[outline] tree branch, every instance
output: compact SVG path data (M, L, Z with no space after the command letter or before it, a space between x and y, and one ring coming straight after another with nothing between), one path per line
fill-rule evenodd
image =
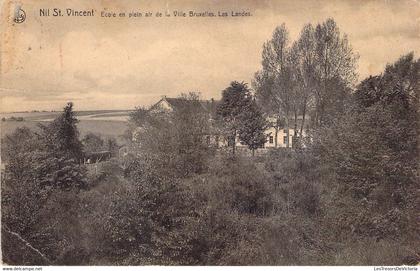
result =
M27 241L17 233L9 230L8 227L3 224L2 226L4 230L17 238L27 247L31 250L35 252L37 254L44 260L48 263L51 263L51 261L40 251L34 247Z

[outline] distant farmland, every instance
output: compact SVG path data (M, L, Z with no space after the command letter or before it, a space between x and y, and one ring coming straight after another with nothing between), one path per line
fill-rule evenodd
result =
M104 138L108 137L112 137L116 138L118 142L122 143L121 134L122 136L128 127L128 116L131 111L126 110L122 111L106 110L102 110L100 111L85 111L75 112L79 120L78 127L82 138L85 135L89 132L102 135ZM0 118L4 118L8 119L12 117L19 118L17 117L22 117L25 121L17 121L9 120L0 122L1 138L8 134L12 133L17 127L27 127L35 130L40 129L36 126L40 123L45 124L58 116L62 112L24 112L22 113L1 113Z

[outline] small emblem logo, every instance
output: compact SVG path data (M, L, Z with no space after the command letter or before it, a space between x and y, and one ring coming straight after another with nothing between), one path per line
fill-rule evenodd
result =
M20 23L24 22L26 18L26 14L24 10L19 6L17 7L16 7L13 21L16 23Z

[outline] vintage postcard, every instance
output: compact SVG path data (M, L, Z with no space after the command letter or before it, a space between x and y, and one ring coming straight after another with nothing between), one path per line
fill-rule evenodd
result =
M378 266L405 266L406 270L416 270L420 260L419 219L419 189L420 1L416 0L262 0L164 0L160 1L108 0L2 0L0 6L1 248L1 262L7 266L62 266Z

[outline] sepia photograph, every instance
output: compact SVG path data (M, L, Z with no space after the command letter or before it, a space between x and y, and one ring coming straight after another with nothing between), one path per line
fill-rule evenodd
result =
M176 266L331 267L368 266L373 270L417 270L420 263L420 178L419 170L420 108L420 0L157 0L71 0L0 0L0 99L1 209L0 262L3 270L19 271L25 265L41 268L70 266L76 268L100 266L115 267Z

